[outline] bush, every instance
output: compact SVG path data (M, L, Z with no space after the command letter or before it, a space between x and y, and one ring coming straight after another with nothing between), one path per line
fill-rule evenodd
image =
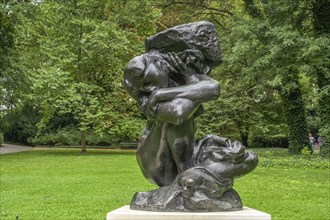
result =
M46 146L78 146L80 143L80 132L75 129L74 127L68 126L68 127L61 129L56 130L58 131L46 133L42 135L37 136L39 137L32 138L29 140L31 144L35 145Z
M109 134L103 134L102 136L91 133L88 133L86 137L86 142L88 146L110 146L118 144L121 141L120 138L114 136Z
M296 169L294 168L301 169L330 169L330 163L327 158L322 156L315 153L311 154L309 150L305 150L306 153L301 155L290 155L287 149L273 148L271 149L253 149L252 151L258 155L259 161L258 166L262 167L273 168Z
M38 110L27 104L15 109L11 112L5 116L5 122L3 127L4 137L7 141L24 144L29 144L28 140L33 137L37 134L37 124L40 119L40 117L38 113Z
M250 146L258 148L264 148L268 147L273 148L279 147L277 148L288 148L289 144L288 137L284 136L255 136L251 138L251 142Z
M0 145L2 145L4 141L4 137L2 132L0 132Z
M330 155L330 127L325 127L320 130L320 133L322 140L321 154L328 157L329 159Z
M64 128L60 128L56 131L51 131L37 137L30 139L30 143L34 145L45 146L80 146L80 131L73 126L68 126ZM123 141L116 136L109 134L97 135L91 132L86 132L86 142L87 146L108 146L116 145Z

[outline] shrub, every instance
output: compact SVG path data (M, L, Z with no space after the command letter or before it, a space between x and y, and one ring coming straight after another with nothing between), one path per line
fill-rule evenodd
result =
M253 149L252 151L258 155L259 161L258 166L263 167L273 168L296 169L330 169L330 163L327 158L322 156L315 153L311 154L307 148L302 151L307 152L301 155L290 155L287 149L274 148L268 149Z
M28 140L36 135L37 131L37 127L36 125L40 119L40 117L37 110L31 106L27 104L15 109L11 112L5 116L5 122L3 127L4 137L7 141L24 144L29 144Z
M330 127L323 127L320 132L320 133L322 140L321 154L328 157L329 159L330 155ZM330 116L328 117L329 119L330 117Z
M37 137L30 139L30 143L34 145L47 146L69 146L73 145L74 146L78 146L80 141L80 133L74 127L70 126L68 126L68 127L60 129L57 130L57 131L46 133Z
M68 126L64 128L60 128L55 131L50 131L39 136L34 138L29 139L31 144L35 145L44 146L80 146L80 131L76 127L72 126ZM116 145L121 142L126 140L122 140L119 136L109 134L97 135L91 132L86 132L86 142L87 146L109 146Z
M250 146L260 148L264 148L269 147L273 148L277 147L282 148L288 148L289 144L288 139L286 136L255 136L251 138L251 142Z
M4 141L4 137L2 132L0 132L0 145L2 145Z
M102 136L91 133L88 133L86 137L86 142L88 146L110 146L115 145L121 141L120 138L114 136L109 134L103 134Z

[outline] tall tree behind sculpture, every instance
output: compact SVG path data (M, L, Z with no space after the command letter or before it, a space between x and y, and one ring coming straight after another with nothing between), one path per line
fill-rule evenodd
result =
M125 3L118 1L100 1L71 0L67 1L45 1L34 3L28 1L7 3L12 15L18 16L16 47L20 57L19 64L24 70L22 76L28 76L32 83L28 99L39 109L43 119L38 125L41 131L54 114L61 114L69 112L79 121L79 128L81 132L82 152L86 151L84 137L87 130L99 133L110 131L127 134L132 137L132 133L140 129L139 123L134 123L142 119L134 118L130 109L136 109L128 96L121 87L121 72L126 62L136 53L143 50L143 46L136 46L142 43L141 37L153 33L155 28L155 20L158 16L158 11L147 8L147 1L130 1ZM139 127L133 131L128 129L128 127Z
M208 17L224 18L225 29L218 26L222 33L225 54L223 66L213 72L213 77L222 79L229 84L223 89L228 91L229 99L235 99L241 106L237 105L231 112L230 102L220 101L215 105L208 105L212 112L205 121L213 125L218 117L224 118L218 126L212 126L214 131L219 128L225 132L237 135L237 129L241 133L262 135L263 134L287 136L289 126L291 131L291 152L300 153L300 149L308 145L306 137L306 119L301 107L306 105L296 90L301 90L301 75L307 76L310 87L315 89L314 77L315 79L314 63L322 68L328 61L326 54L328 41L326 35L314 37L313 30L313 8L311 2L302 0L294 1L267 1L251 0L230 2L232 7L225 7L218 1L213 3L214 11L210 6L210 1L188 1L181 2L168 0L164 5L166 12L178 6L183 11L190 11L183 17L191 20L196 19L200 15ZM288 118L292 119L296 118L293 123L283 118L284 97L289 95L291 85L294 85L291 92L295 93L294 97L300 97L286 104L284 109L289 115L294 107L297 111ZM230 11L231 16L225 16L216 11L226 11L226 9ZM216 105L224 106L224 111L216 111ZM233 123L236 115L241 116L238 124ZM236 77L235 83L231 82L233 70ZM287 54L290 59L283 59L281 54ZM315 1L323 4L328 1ZM245 93L240 90L242 88L249 93ZM250 128L241 130L237 127ZM247 118L247 112L252 112ZM280 92L283 99L279 98ZM275 58L277 53L279 59Z
M317 72L317 79L319 90L320 97L319 100L319 107L321 122L321 126L320 133L323 139L323 144L321 150L322 154L330 156L330 67L328 62L326 65L316 66ZM313 2L314 27L316 37L322 37L330 39L330 12L329 14L330 6L330 1L326 0L318 0ZM329 61L330 55L328 53L327 57Z

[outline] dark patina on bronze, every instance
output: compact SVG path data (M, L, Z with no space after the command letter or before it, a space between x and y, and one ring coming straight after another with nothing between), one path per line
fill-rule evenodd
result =
M222 63L220 47L215 27L211 22L201 21L177 26L158 33L146 39L146 53L132 59L127 65L124 72L124 84L129 94L136 100L141 110L148 118L147 124L142 133L137 152L137 160L143 174L151 182L157 184L160 188L152 191L136 193L131 202L130 209L153 211L230 211L243 209L242 202L238 194L233 188L234 179L249 173L257 166L258 158L254 153L246 149L240 142L231 140L213 135L208 135L199 140L195 141L194 134L194 119L203 113L203 103L217 99L220 94L220 85L208 75L212 69Z

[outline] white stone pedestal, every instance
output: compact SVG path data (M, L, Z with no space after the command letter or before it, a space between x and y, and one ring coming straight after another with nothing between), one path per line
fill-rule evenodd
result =
M107 220L271 220L271 215L251 208L245 207L241 211L223 212L157 212L143 211L131 210L128 206L125 206L110 212L107 215Z

